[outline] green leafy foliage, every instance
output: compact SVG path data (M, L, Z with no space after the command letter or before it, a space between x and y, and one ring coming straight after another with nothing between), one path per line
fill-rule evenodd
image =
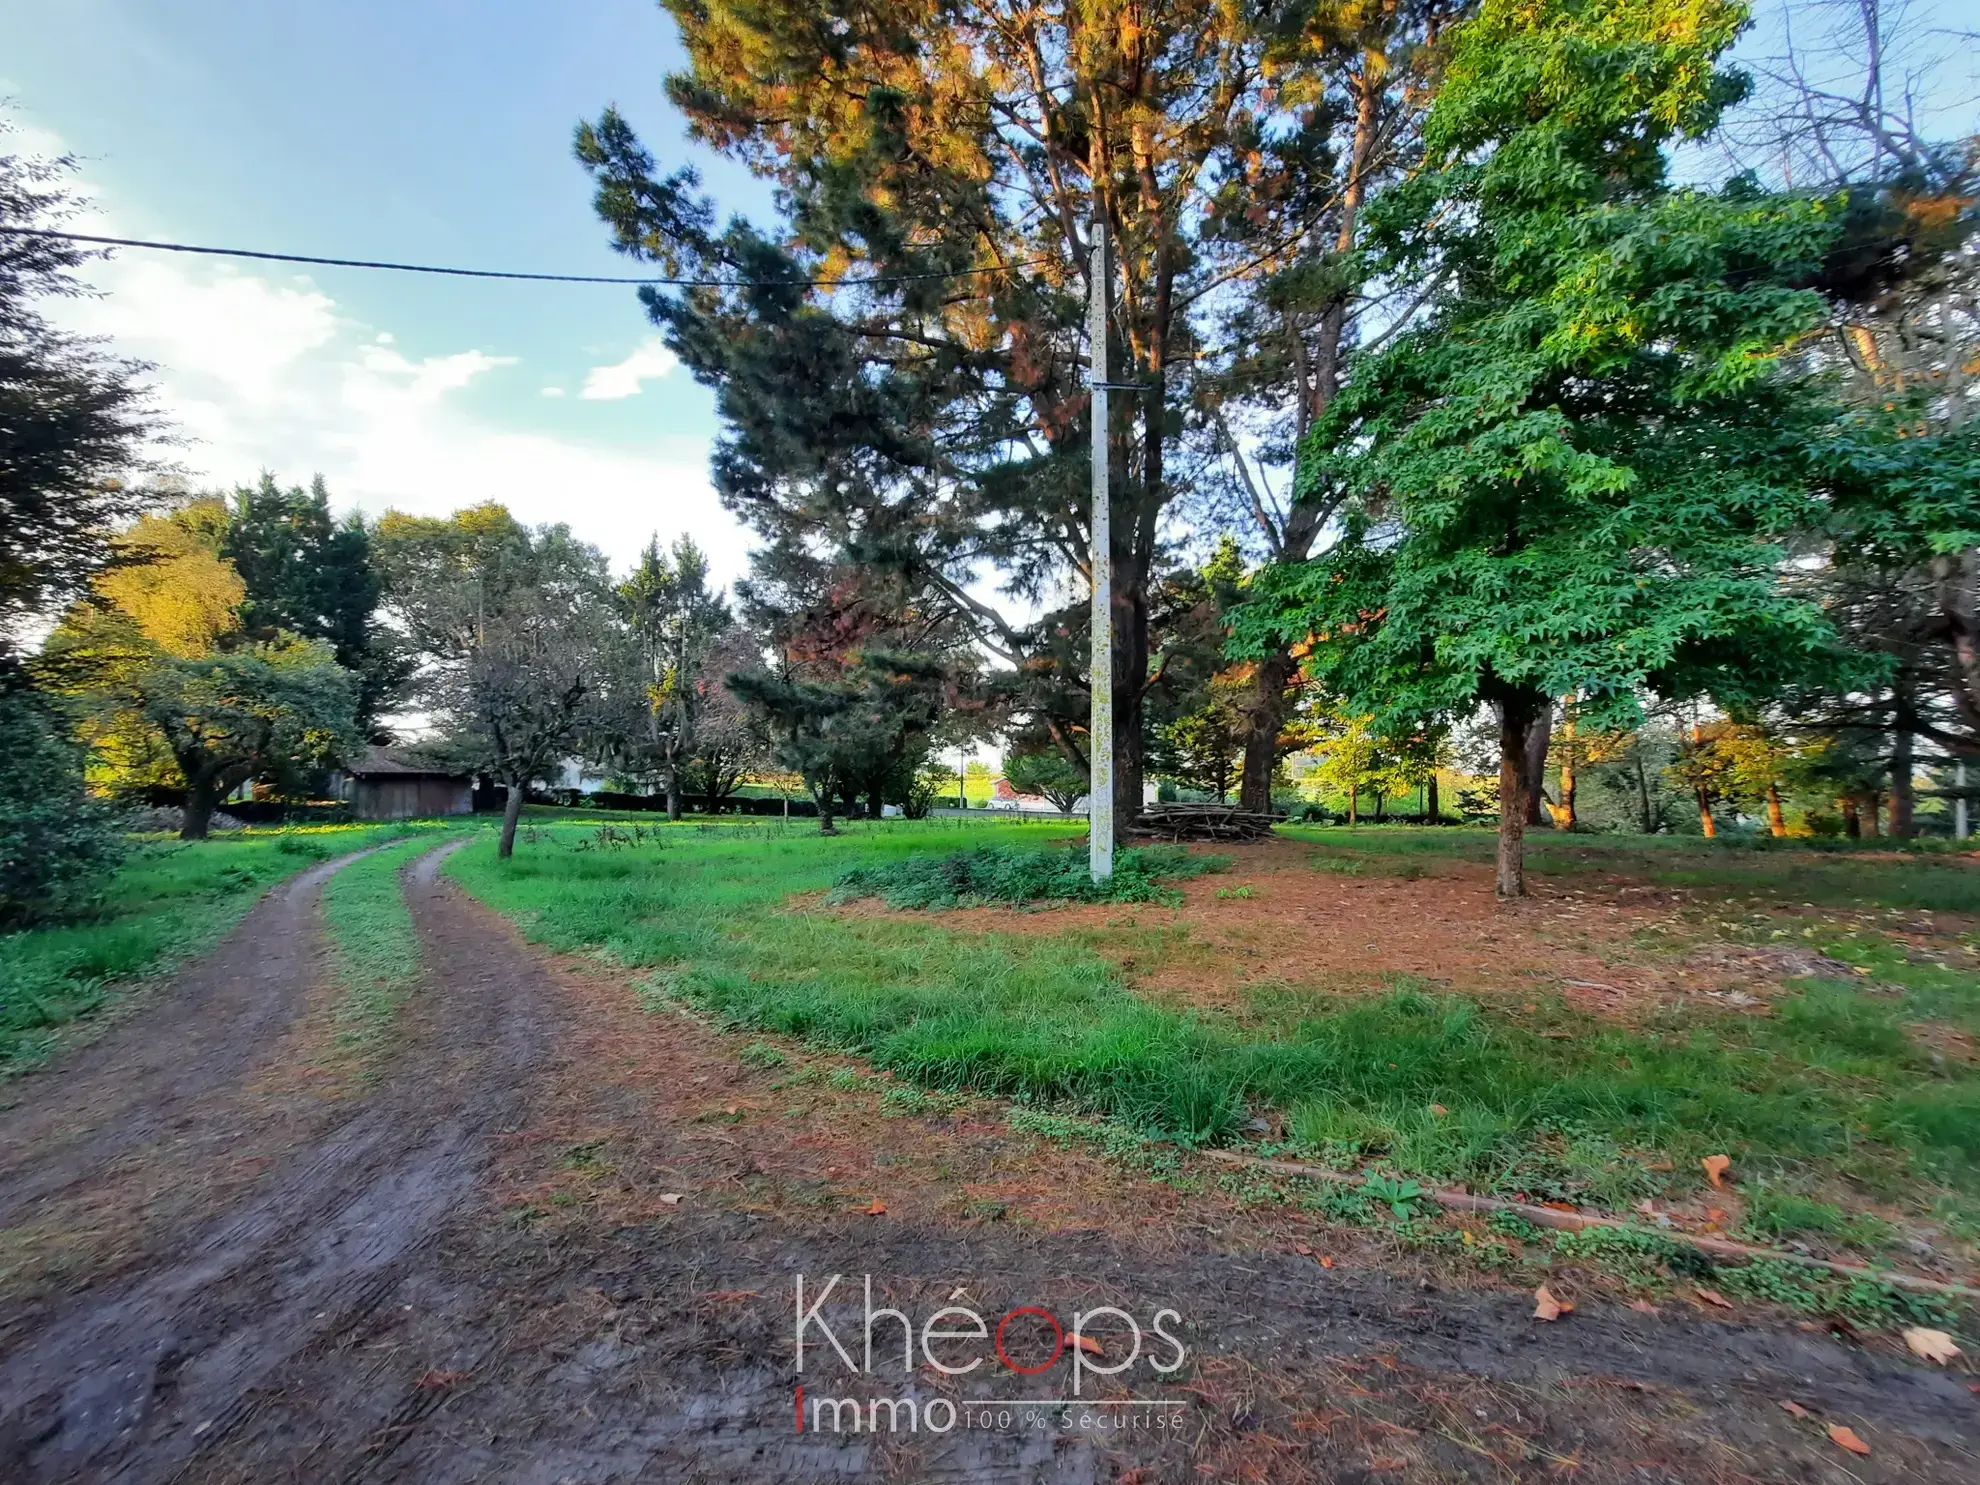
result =
M1004 759L1004 774L1012 788L1019 793L1046 798L1064 813L1071 813L1075 805L1088 790L1088 774L1086 768L1069 760L1056 749L1042 748L1036 751L1011 753Z
M1345 541L1319 562L1267 573L1240 632L1254 641L1318 635L1317 665L1357 706L1398 718L1467 708L1508 688L1581 696L1591 725L1632 714L1641 689L1743 700L1818 664L1828 639L1818 611L1781 588L1782 539L1816 520L1806 453L1824 412L1767 370L1825 313L1820 297L1791 285L1818 262L1836 227L1825 202L1667 189L1660 150L1668 139L1706 127L1734 86L1712 64L1744 16L1739 7L1695 0L1696 25L1671 30L1649 9L1597 0L1559 0L1539 7L1491 4L1461 30L1429 134L1439 168L1386 207L1389 265L1444 274L1450 286L1430 319L1369 358L1309 438L1303 480L1343 480L1368 496Z
M1106 902L1169 902L1181 900L1171 881L1227 868L1228 858L1191 855L1181 848L1156 846L1118 851L1113 875L1106 883L1094 883L1085 852L1060 849L1028 850L988 847L941 856L917 856L883 866L855 868L839 877L828 900L836 903L877 896L896 909L945 909L985 903Z
M68 735L67 719L0 658L0 930L73 915L92 904L127 849L113 812L84 789L83 752Z
M359 515L338 521L331 515L327 485L319 475L308 488L283 488L265 471L257 485L234 490L221 552L239 574L246 590L239 617L243 630L266 641L280 631L330 644L338 663L359 677L357 721L367 732L410 677L412 664L392 633L373 621L382 591L382 577L372 561L370 533Z
M24 626L79 594L112 556L107 530L150 504L141 476L145 471L144 446L156 423L139 365L111 357L97 341L60 332L41 315L38 304L83 292L72 271L96 255L79 243L9 231L0 235L0 429L4 429L5 457L0 462L0 656L13 652ZM62 180L72 162L40 160L0 153L0 226L29 230L58 228L75 208Z

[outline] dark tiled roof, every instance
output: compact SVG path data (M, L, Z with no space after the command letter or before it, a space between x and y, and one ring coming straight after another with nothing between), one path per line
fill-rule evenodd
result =
M412 753L375 746L370 748L347 770L355 777L404 776L436 776L454 778L469 777L464 770L423 759Z

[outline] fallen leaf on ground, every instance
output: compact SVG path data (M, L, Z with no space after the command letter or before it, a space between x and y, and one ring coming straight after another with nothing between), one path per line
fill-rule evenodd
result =
M1294 1243L1294 1251L1301 1256L1312 1256L1313 1251L1309 1245L1302 1243Z
M875 1198L867 1210L867 1214L877 1216L886 1214L888 1209L880 1199Z
M680 1193L668 1193L660 1195L659 1200L663 1205L673 1206L678 1204L684 1199Z
M1096 1356L1103 1356L1104 1352L1097 1341L1091 1337L1077 1333L1072 1333L1068 1338L1069 1344L1089 1354Z
M1807 1408L1790 1399L1780 1401L1779 1406L1786 1412L1792 1416L1801 1419L1807 1419L1814 1416Z
M1733 1304L1717 1291L1713 1289L1700 1286L1695 1288L1694 1292L1699 1298L1707 1303L1721 1308L1730 1309L1734 1308Z
M1429 1111L1435 1116L1441 1118L1447 1115L1449 1111L1448 1108L1440 1103L1432 1103L1429 1107Z
M1572 1302L1563 1300L1554 1295L1546 1284L1542 1284L1535 1292L1536 1305L1532 1317L1545 1322L1553 1322L1564 1314L1571 1313L1574 1307Z
M450 1370L428 1369L418 1380L416 1386L423 1390L442 1390L450 1388L460 1381L466 1374L464 1371Z
M1827 1430L1829 1438L1838 1446L1850 1452L1864 1456L1871 1455L1871 1449L1851 1428L1842 1424L1831 1424Z
M1390 1471L1406 1469L1409 1463L1407 1459L1395 1456L1376 1456L1370 1460L1368 1468L1372 1471Z
M1902 1335L1909 1350L1915 1355L1943 1366L1960 1357L1964 1352L1946 1331L1914 1327L1903 1330Z
M1334 1267L1335 1261L1333 1257L1329 1255L1322 1255L1320 1258L1321 1265L1325 1268L1330 1269Z
M1638 1313L1655 1315L1660 1312L1654 1304L1641 1298L1631 1301L1629 1308Z
M1707 1175L1711 1185L1716 1189L1723 1189L1726 1183L1724 1178L1731 1165L1730 1157L1723 1154L1706 1156L1701 1160L1701 1164Z

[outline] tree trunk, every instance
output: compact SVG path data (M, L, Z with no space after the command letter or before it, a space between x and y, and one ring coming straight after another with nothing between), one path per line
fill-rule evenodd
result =
M670 822L679 822L682 818L682 794L679 768L669 768L666 791L667 815Z
M1385 823L1385 795L1378 791L1375 796L1375 824Z
M1350 785L1348 799L1348 822L1350 826L1358 825L1358 786Z
M1552 735L1552 706L1550 701L1543 701L1537 714L1531 719L1523 746L1524 770L1522 781L1525 801L1525 823L1533 825L1549 823L1544 808L1544 785L1546 765Z
M1428 777L1426 793L1427 801L1425 814L1427 823L1438 823L1441 819L1441 813L1439 795L1439 780L1433 771Z
M216 780L210 777L189 778L182 814L182 826L178 837L183 840L206 840L209 834L211 818L215 810L220 792Z
M508 784L503 821L498 849L498 858L507 860L513 856L515 838L524 800L524 787L519 784Z
M1855 797L1845 797L1838 802L1843 817L1845 836L1850 839L1860 839L1863 833L1859 803Z
M1784 812L1777 781L1770 780L1767 790L1767 803L1770 834L1776 838L1784 838L1787 834L1784 817Z
M1888 824L1889 834L1897 839L1911 839L1915 834L1914 811L1914 738L1900 713L1899 728L1894 737Z
M876 784L869 792L868 812L871 820L878 821L883 818L884 805L882 787Z
M1271 785L1278 761L1278 740L1287 709L1287 689L1298 668L1284 648L1260 660L1254 671L1245 708L1244 749L1238 807L1249 812L1269 813L1271 809Z
M1528 753L1529 741L1535 736L1536 722L1543 720L1550 706L1545 696L1523 690L1507 696L1498 703L1500 723L1500 817L1497 854L1497 894L1503 898L1525 897L1523 846L1531 799L1528 790L1532 773Z
M1700 786L1694 790L1699 814L1701 833L1708 838L1715 838L1717 833L1715 820L1712 812L1709 792Z
M1865 834L1872 839L1880 838L1882 834L1880 818L1882 805L1881 793L1873 792L1866 797L1867 812Z
M1656 821L1653 814L1647 779L1647 772L1640 754L1634 758L1635 772L1639 797L1641 833L1651 835L1656 833Z

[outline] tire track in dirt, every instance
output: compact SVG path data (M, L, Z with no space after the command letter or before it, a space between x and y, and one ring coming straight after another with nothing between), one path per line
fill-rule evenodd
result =
M271 890L208 955L190 965L135 1015L96 1042L59 1057L53 1069L30 1076L28 1105L0 1117L0 1227L9 1226L64 1187L96 1175L118 1154L159 1140L198 1121L216 1091L237 1087L274 1046L301 1010L321 960L320 895L330 877L372 851L361 851L310 867Z
M1537 1326L1530 1296L1498 1290L1435 1290L1423 1278L1371 1268L1324 1270L1309 1259L1237 1245L1152 1253L1123 1231L1041 1234L1015 1226L966 1230L825 1214L807 1220L719 1207L721 1177L656 1220L537 1229L484 1197L461 1209L415 1273L355 1327L322 1337L284 1373L252 1424L200 1463L207 1483L291 1478L405 1482L730 1481L892 1478L991 1485L995 1482L1235 1478L1193 1451L1200 1433L1237 1452L1274 1433L1307 1441L1257 1479L1363 1479L1369 1440L1420 1434L1446 1456L1419 1480L1506 1476L1434 1434L1457 1395L1466 1429L1491 1412L1586 1460L1586 1480L1741 1478L1728 1459L1769 1460L1805 1445L1777 1400L1790 1395L1884 1427L1878 1454L1898 1469L1944 1467L1980 1441L1980 1412L1959 1379L1777 1326L1721 1324L1672 1305L1648 1320L1609 1303L1587 1304L1568 1326ZM796 1381L847 1394L933 1397L926 1374L889 1371L874 1383L792 1371L792 1275L884 1277L888 1303L927 1316L966 1284L971 1303L993 1315L1022 1304L1177 1304L1218 1403L1189 1387L1188 1439L1096 1438L1044 1430L905 1436L797 1433L791 1415ZM652 1144L624 1177L655 1189L691 1189L664 1177L711 1159L666 1091L629 1102L605 1086L600 1066L647 1035L666 1045L649 1073L676 1089L733 1064L734 1050L700 1028L627 1010L634 1023L586 1043L571 1032L593 987L477 905L452 896L421 916L429 951L445 951L457 973L506 983L552 1007L561 1031L535 1092L572 1084L599 1106L575 1124ZM1649 1419L1672 1467L1644 1476L1626 1461L1642 1441L1636 1420ZM1334 1408L1358 1398L1377 1411L1359 1421ZM858 1335L857 1308L833 1314L842 1334ZM965 1396L999 1384L985 1376L961 1384ZM727 1164L778 1158L759 1147ZM533 1116L522 1148L546 1137ZM553 1136L539 1158L566 1158Z
M0 1424L0 1471L22 1479L160 1480L170 1477L197 1452L223 1440L260 1405L256 1389L315 1339L350 1329L400 1284L424 1247L474 1187L495 1133L513 1121L546 1038L542 1004L526 981L475 974L443 959L435 962L406 1011L404 1045L383 1083L322 1138L278 1163L231 1211L155 1253L143 1270L115 1283L68 1297L31 1338L0 1360L0 1396L13 1404ZM442 912L449 892L435 879L439 863L458 843L421 857L404 875L416 920ZM217 1043L230 1031L224 1020L203 1029Z
M425 968L383 1082L222 1213L118 1284L68 1297L41 1332L0 1361L0 1478L221 1482L717 1481L876 1478L971 1482L1510 1478L1437 1430L1494 1416L1577 1458L1586 1481L1637 1480L1652 1422L1664 1480L1754 1478L1719 1462L1786 1460L1802 1443L1775 1399L1791 1391L1907 1431L1876 1442L1903 1478L1938 1478L1980 1433L1958 1380L1850 1351L1819 1337L1669 1315L1647 1321L1591 1304L1568 1326L1536 1327L1527 1298L1499 1291L1437 1292L1401 1273L1333 1271L1240 1238L1154 1253L1131 1231L1047 1233L829 1215L801 1218L715 1205L722 1178L657 1220L541 1227L506 1219L488 1172L494 1148L539 1149L538 1099L577 1095L650 1149L652 1171L710 1163L673 1091L735 1061L733 1047L687 1022L660 1030L630 1006L591 1043L573 1034L593 987L439 878L436 852L404 875ZM961 1284L987 1313L1024 1303L1176 1301L1202 1365L1182 1440L1098 1439L1046 1431L907 1437L796 1434L792 1426L792 1273L887 1275L889 1302L927 1315ZM598 1057L632 1055L639 1037L656 1035L655 1089L626 1103L598 1077ZM1371 1462L1406 1435L1424 1458L1401 1476ZM888 1374L878 1390L929 1396L926 1377Z

